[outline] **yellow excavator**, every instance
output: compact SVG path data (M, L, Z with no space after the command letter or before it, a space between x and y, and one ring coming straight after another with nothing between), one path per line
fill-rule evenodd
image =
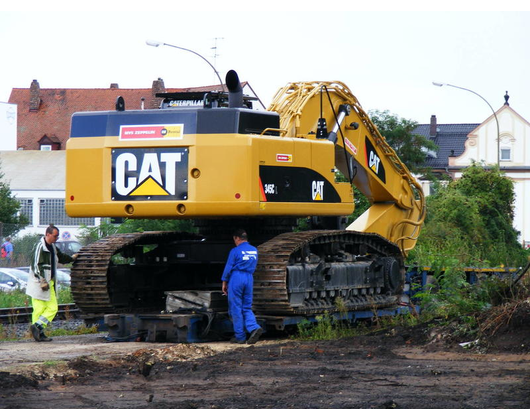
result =
M114 111L74 113L66 156L66 210L70 217L95 217L161 219L193 219L197 232L151 232L111 235L83 248L72 269L72 294L77 305L86 317L125 313L154 313L164 311L167 291L220 291L220 278L231 244L231 233L237 228L244 228L260 253L254 288L254 310L258 316L286 315L301 316L339 311L391 306L399 300L404 282L404 258L415 245L425 216L424 196L420 185L386 142L350 90L341 82L293 82L278 91L267 111L253 109L254 98L244 96L237 72L231 71L225 76L228 92L176 93L160 94L160 110L127 110L119 97ZM372 206L349 226L344 223L354 210L353 183L368 199ZM309 219L309 230L295 229L299 218Z

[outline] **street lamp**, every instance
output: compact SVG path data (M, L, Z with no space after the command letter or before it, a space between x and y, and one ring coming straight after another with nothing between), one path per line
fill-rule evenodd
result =
M497 140L498 144L497 151L497 163L500 170L500 133L499 124L496 113L492 107L486 99L477 93L469 89L449 84L445 83L442 83L432 82L433 85L440 87L447 86L467 91L472 93L478 96L487 103L487 104L491 110L495 118L497 127Z
M192 50L177 46L169 44L162 42L151 40L147 40L146 43L148 46L157 47L162 45L163 46L167 46L182 50L187 51L196 55L208 63L208 65L212 68L216 75L219 80L221 88L223 92L225 91L224 86L218 72L212 64L204 57L196 52Z

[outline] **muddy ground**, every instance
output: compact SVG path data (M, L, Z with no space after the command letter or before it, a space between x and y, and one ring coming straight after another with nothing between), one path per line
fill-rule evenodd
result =
M93 408L187 408L225 409L243 408L358 409L365 408L405 409L530 408L530 302L520 308L520 317L513 313L484 328L481 340L467 349L459 345L467 339L458 333L459 326L433 322L412 328L401 327L362 336L331 341L308 342L276 337L266 337L255 345L241 345L225 343L187 344L153 343L108 343L102 334L72 337L56 337L52 343L36 343L30 340L0 343L0 408L68 408L72 409Z

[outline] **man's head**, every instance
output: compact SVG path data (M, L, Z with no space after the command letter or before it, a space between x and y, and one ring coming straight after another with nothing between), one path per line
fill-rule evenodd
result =
M233 234L233 239L236 246L243 242L247 242L248 241L248 237L246 231L242 229L237 229Z
M55 243L58 240L59 236L59 229L53 225L51 224L46 228L45 235L45 241L49 244Z

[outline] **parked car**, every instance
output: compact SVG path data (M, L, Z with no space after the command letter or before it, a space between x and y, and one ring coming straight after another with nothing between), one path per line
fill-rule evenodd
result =
M59 268L57 271L57 279L58 287L70 287L71 283L70 269L66 268ZM24 266L26 267L17 267L16 270L19 271L23 272L26 276L26 284L27 282L27 277L29 273L30 267L28 266Z
M11 292L17 290L25 291L27 284L28 277L28 273L24 271L16 269L10 268L0 268L0 291Z
M77 253L82 247L82 246L79 242L75 241L59 241L55 243L56 247L62 252L71 256Z
M57 270L57 276L58 286L61 287L69 287L71 286L71 282L70 269L65 268L61 268Z

